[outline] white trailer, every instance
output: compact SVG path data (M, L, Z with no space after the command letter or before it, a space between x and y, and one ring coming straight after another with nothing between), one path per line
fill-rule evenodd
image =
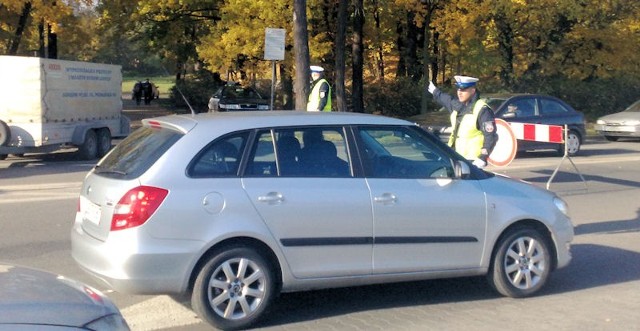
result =
M122 101L121 90L122 80L121 67L116 65L38 58L34 57L0 56L0 136L0 159L6 158L7 154L22 155L26 153L49 153L66 147L77 147L79 156L84 159L93 159L105 155L111 147L113 137L126 137L130 131L130 123L128 118L122 114Z

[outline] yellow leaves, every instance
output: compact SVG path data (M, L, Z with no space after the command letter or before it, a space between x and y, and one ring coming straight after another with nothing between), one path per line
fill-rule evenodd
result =
M205 37L197 48L199 56L209 65L211 70L218 70L223 72L230 68L234 67L239 54L245 55L249 64L257 65L263 62L265 30L267 27L274 28L283 28L288 32L284 42L292 44L291 34L293 30L291 23L292 9L288 0L273 0L269 1L259 0L227 0L219 7L221 19L217 24L212 33ZM288 54L284 59L291 58Z

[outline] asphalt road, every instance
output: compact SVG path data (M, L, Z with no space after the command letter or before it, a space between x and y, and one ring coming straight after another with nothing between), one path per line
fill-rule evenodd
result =
M500 297L492 291L482 277L382 285L287 294L282 295L259 328L266 330L458 330L464 329L491 330L498 328L533 328L540 330L640 330L640 224L640 141L607 142L593 139L584 145L581 155L570 159L563 159L547 152L521 154L509 167L488 170L525 180L542 187L548 186L569 202L576 234L572 249L574 259L568 267L557 271L541 294L532 298L518 300ZM40 268L83 281L105 291L118 305L134 330L209 330L189 309L165 296L133 296L110 292L102 285L79 269L70 256L69 230L76 210L78 192L82 178L95 162L75 161L71 152L48 155L28 155L24 158L10 157L0 163L0 260ZM552 182L547 182L557 168L557 174Z

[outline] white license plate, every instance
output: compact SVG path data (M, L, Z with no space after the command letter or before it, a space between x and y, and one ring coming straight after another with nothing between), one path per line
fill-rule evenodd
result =
M101 210L100 206L91 202L87 200L85 200L86 202L84 206L83 217L84 220L88 221L97 225L99 225L101 216Z
M604 131L611 132L635 132L636 130L636 128L631 126L606 126L604 129Z

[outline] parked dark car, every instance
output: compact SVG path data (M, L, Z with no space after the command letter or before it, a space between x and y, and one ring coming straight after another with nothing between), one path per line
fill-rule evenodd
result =
M620 138L640 138L640 100L638 100L621 112L616 113L603 116L598 119L594 128L600 134L610 141L616 141Z
M269 110L269 100L261 95L254 87L244 87L237 84L228 84L219 88L210 99L208 105L209 112L228 111L246 111Z
M105 296L97 290L77 281L62 276L39 270L26 267L0 263L0 330L91 330L128 331L129 327L116 306Z
M536 94L484 94L480 95L494 112L496 116L508 122L529 123L551 125L567 125L569 130L566 143L569 156L579 152L581 146L586 136L586 129L584 114L576 110L562 100L552 96ZM518 151L526 151L552 149L564 154L564 144L518 140ZM451 130L450 123L446 123L444 127L434 130L444 141L448 140Z

